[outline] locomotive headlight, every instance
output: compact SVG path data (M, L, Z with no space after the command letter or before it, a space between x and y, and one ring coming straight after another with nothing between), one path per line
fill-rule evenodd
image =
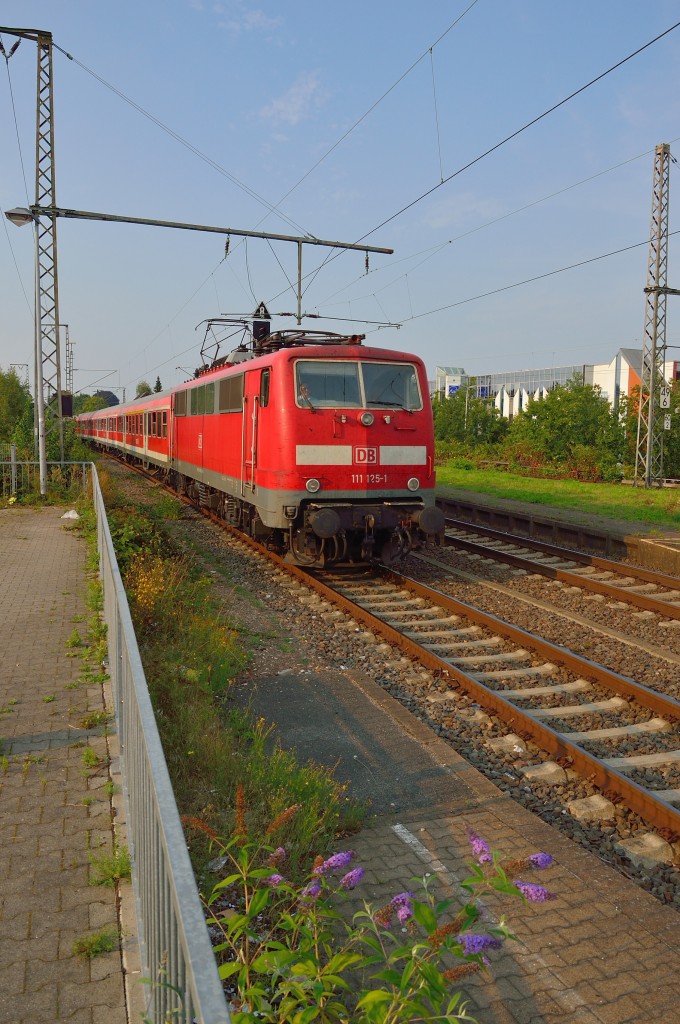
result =
M361 424L367 427L371 426L374 422L374 415L368 411L364 411L360 416L360 420Z
M310 478L306 483L306 487L307 491L314 494L319 491L321 486L319 480L315 478Z
M417 491L420 487L420 481L416 478L410 478L407 483L408 489L412 491Z

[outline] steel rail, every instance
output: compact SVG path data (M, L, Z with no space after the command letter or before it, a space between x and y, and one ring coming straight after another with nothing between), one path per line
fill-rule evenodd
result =
M650 595L640 594L613 583L594 580L568 570L546 565L523 556L489 547L466 539L446 536L446 546L455 547L488 557L514 567L523 569L614 600L622 601L646 611L650 611L663 617L680 620L680 606L656 599ZM634 576L634 572L626 572L627 566L612 561L609 565L619 567L611 570ZM680 589L680 579L667 576L663 578L674 582L674 589ZM661 577L646 579L664 586L672 585L661 581ZM500 534L506 542L511 542L508 535ZM601 567L606 568L606 560L597 560L602 563ZM564 549L553 548L555 554ZM655 574L647 573L647 577L654 577ZM537 546L528 542L527 546ZM565 554L564 558L572 556ZM549 544L541 547L548 548Z
M447 517L445 525L466 530L494 539L515 544L597 568L630 576L645 582L649 582L675 589L680 589L680 577L609 559L553 544L522 535L508 533L489 527Z
M680 810L627 777L554 730L527 711L521 709L465 672L429 651L348 598L337 593L308 571L296 569L296 575L318 592L416 660L440 675L450 677L479 704L491 710L517 730L529 736L540 746L554 756L570 759L577 773L591 780L602 790L615 792L623 798L628 806L652 826L680 833ZM680 715L680 702L653 692L629 679L532 635L497 618L431 589L393 570L381 568L381 575L420 597L470 620L556 661L582 675L586 674L604 686L635 698L645 706L676 718ZM286 571L296 568L285 564Z

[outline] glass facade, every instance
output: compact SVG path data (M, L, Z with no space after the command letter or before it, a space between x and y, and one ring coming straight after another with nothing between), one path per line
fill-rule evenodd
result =
M478 397L495 397L503 388L508 395L512 390L522 389L530 394L534 393L542 389L549 390L555 385L563 385L576 375L583 381L585 368L583 364L547 368L510 371L476 376L476 391Z

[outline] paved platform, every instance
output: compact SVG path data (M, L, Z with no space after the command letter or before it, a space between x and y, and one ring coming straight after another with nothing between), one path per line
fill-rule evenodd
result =
M282 744L296 748L300 757L333 765L355 795L371 799L374 816L364 831L348 840L367 872L361 895L378 904L429 872L443 892L456 894L470 858L467 830L472 827L508 858L547 849L555 858L554 866L531 877L554 891L558 899L541 905L489 898L485 912L491 922L505 912L518 940L491 954L492 970L462 985L480 1024L543 1024L572 1021L581 1024L680 1024L680 917L498 791L448 746L368 678L346 670L329 673L308 649L309 662L301 674L261 678L240 688L243 698L277 725ZM114 890L92 886L90 851L111 851L113 808L105 789L109 772L85 768L83 743L105 758L116 741L82 725L85 714L105 707L101 686L76 686L84 663L66 644L74 629L85 635L85 543L60 520L62 509L0 511L0 735L4 741L0 766L0 1024L24 1024L66 1020L80 1024L126 1024L125 988L120 948L86 961L73 954L73 941L119 923Z
M439 893L455 896L471 860L467 829L478 831L505 859L547 850L556 860L546 871L527 873L522 879L544 885L558 896L552 903L528 904L494 895L484 903L489 923L504 914L517 939L491 955L492 971L461 982L472 1014L483 1024L547 1024L552 1021L585 1024L680 1023L680 914L659 902L502 793L369 678L352 671L330 673L315 665L309 670L243 683L239 699L277 725L277 736L285 747L295 749L301 762L311 759L332 766L356 798L371 799L372 821L359 835L350 837L343 846L353 848L367 875L357 894L379 906L426 874L435 876ZM314 663L313 651L304 651Z
M79 649L66 646L75 629L86 637L86 543L60 519L65 508L0 510L0 1023L5 1024L37 1024L66 1020L73 1024L127 1024L120 942L109 952L88 960L73 953L74 942L107 928L118 936L118 913L114 888L90 885L95 873L89 857L113 851L112 807L107 762L115 738L104 737L102 728L86 729L82 721L88 713L105 710L102 686L78 683L85 664ZM102 759L100 767L88 768L82 759L86 744Z

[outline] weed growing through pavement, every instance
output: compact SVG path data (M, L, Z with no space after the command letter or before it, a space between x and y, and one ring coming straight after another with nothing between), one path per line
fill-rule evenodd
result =
M83 641L77 628L74 628L72 632L66 641L66 646L71 649L75 648L79 648L83 646Z
M98 854L89 853L88 858L94 870L94 874L90 879L89 884L95 886L103 885L112 886L122 879L129 878L131 873L131 863L130 854L127 846L114 847L112 854Z
M22 771L26 775L31 767L45 762L45 757L40 755L26 754L22 761Z
M105 928L85 936L80 937L75 940L72 947L73 954L87 959L92 959L102 954L111 952L117 948L119 943L119 939L118 930L111 928Z
M55 698L55 694L49 694L51 695L47 695L43 696L42 701L45 703L49 703L54 702Z
M110 723L112 715L106 711L95 711L89 713L81 718L80 722L81 728L89 730Z
M101 759L94 749L88 745L83 751L81 756L84 767L90 769L99 767L101 763Z
M205 901L212 933L220 936L215 946L221 976L230 997L233 1024L255 1021L275 1024L319 1020L330 1022L351 1020L357 1024L403 1024L414 1021L470 1020L457 985L464 977L491 968L491 956L512 936L503 919L495 926L479 902L486 894L499 893L539 903L555 897L544 887L511 879L516 872L549 867L553 858L542 853L504 864L479 835L469 834L475 860L460 887L463 899L437 898L429 875L419 881L417 892L400 891L378 908L363 900L362 908L350 916L345 894L361 884L364 873L350 849L316 861L302 883L288 882L288 852L284 845L273 847L279 827L298 812L294 806L270 824L267 844L250 841L243 819L232 838L223 842L200 819L189 823L195 829L205 829L220 856L214 865L223 875Z

